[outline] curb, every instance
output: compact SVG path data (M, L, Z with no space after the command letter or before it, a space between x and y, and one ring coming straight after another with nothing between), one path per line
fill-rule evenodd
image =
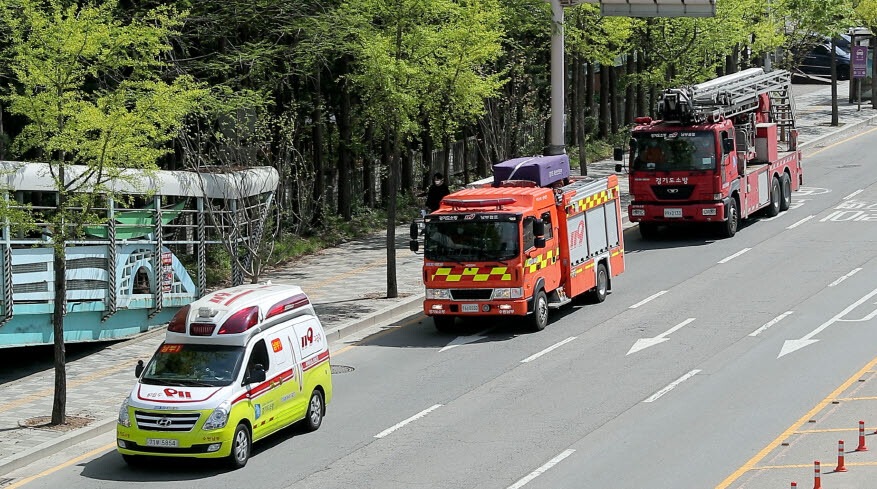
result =
M402 300L399 303L388 306L365 317L339 326L326 331L326 335L328 342L337 341L345 337L362 330L376 325L398 316L410 314L422 310L422 301L425 299L424 294L416 294Z
M62 450L104 434L110 432L117 422L115 418L109 417L81 429L70 432L56 439L50 440L25 451L0 460L0 476L31 464L39 460L57 453Z
M808 148L821 142L840 135L846 132L852 132L861 128L861 127L870 125L875 121L877 121L877 114L875 114L859 121L845 126L824 135L808 141L803 142L798 145L798 150Z

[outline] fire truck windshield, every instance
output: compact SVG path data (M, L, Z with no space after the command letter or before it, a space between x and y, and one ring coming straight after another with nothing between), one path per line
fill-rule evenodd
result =
M237 376L244 353L244 347L191 344L181 344L177 345L163 344L155 354L147 366L141 382L146 384L180 386L202 386L206 387L215 386L226 386L231 384Z
M427 223L424 250L426 259L437 261L476 261L505 260L518 256L520 240L518 222L458 221L456 222L433 222Z
M632 161L633 170L644 171L707 171L716 169L717 155L716 138L714 133L706 131L696 132L640 133L634 133Z

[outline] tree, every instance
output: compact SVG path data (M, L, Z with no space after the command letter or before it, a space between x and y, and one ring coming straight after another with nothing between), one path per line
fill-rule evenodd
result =
M166 83L159 76L164 65L160 58L169 50L168 38L179 23L169 9L154 10L143 18L123 23L114 16L115 2L78 6L59 1L10 0L0 3L0 11L9 42L10 67L16 82L5 96L10 114L23 117L26 122L12 147L20 156L37 158L48 163L57 194L57 207L47 215L54 249L55 269L53 315L55 388L52 415L52 424L66 423L66 380L64 334L64 318L66 314L66 245L81 233L84 225L103 220L94 210L108 199L123 201L127 198L113 190L119 181L137 185L137 176L157 169L156 161L168 152L166 144L175 136L183 118L192 111L203 91L187 76ZM141 172L124 172L127 168Z

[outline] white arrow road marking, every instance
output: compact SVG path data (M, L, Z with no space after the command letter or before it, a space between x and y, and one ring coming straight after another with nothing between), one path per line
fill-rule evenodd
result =
M382 438L386 436L409 423L414 421L423 417L442 406L442 404L436 404L418 413L411 417L404 420L389 428L374 436L374 438Z
M786 229L792 229L797 227L815 217L814 215L810 215L787 227Z
M862 270L862 268L856 268L847 274L841 277L830 284L829 283L828 287L832 287L836 286L848 278L852 276L858 272Z
M443 352L454 348L458 346L478 341L487 337L486 333L492 330L494 328L490 328L475 334L467 336L460 336L456 338L444 347L438 351Z
M558 348L563 345L572 341L578 337L570 337L555 344L541 351L522 360L521 363L528 363Z
M721 264L727 263L735 258L740 256L751 250L751 248L745 248L740 251L719 261L718 263Z
M672 390L679 385L690 378L701 372L702 371L697 369L689 372L643 401L645 403L649 403L653 402Z
M754 337L765 331L776 324L789 315L793 314L793 311L786 311L786 312L778 316L762 326L748 335L749 336Z
M824 330L854 309L877 294L877 289L875 289L868 294L849 306L839 313L806 335L800 339L796 340L786 340L777 358L779 358L818 341L812 338ZM877 314L877 310L862 320L869 320Z
M844 197L843 198L842 200L846 200L850 199L855 196L864 191L863 189L859 189Z
M627 353L626 356L631 354L669 340L666 336L667 336L675 332L694 321L697 318L689 318L684 321L671 328L660 335L652 338L642 338L637 340Z
M567 449L546 463L518 481L514 484L508 487L508 489L519 489L563 460L575 452L575 449Z
M658 292L635 304L630 306L631 309L640 307L641 306L662 295L666 294L669 291L663 290L659 292Z

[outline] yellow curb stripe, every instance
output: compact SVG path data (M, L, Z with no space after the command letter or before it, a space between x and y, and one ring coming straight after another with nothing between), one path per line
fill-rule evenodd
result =
M870 400L877 400L877 397L853 397L849 398L842 398L834 399L837 401L849 401Z
M830 149L839 145L847 142L877 130L877 127L872 129L868 130L846 139L836 143L832 144L812 153L808 154L808 157L811 157L826 150Z
M116 442L114 442L93 450L85 454L68 461L46 470L40 473L21 480L10 485L3 488L5 489L14 489L55 472L61 469L77 463L112 448L116 446Z
M802 468L812 468L814 464L800 464L784 465L764 466L754 467L750 470L760 470L779 469ZM844 466L877 466L877 462L845 462ZM833 472L831 470L828 470L822 473L824 474ZM828 468L828 463L822 467L824 468Z
M746 472L753 469L756 465L759 462L778 446L787 438L796 432L799 428L810 420L816 414L827 406L851 385L857 381L865 372L873 368L877 363L877 358L873 358L868 364L853 375L833 392L802 417L770 443L718 485L714 489L726 489Z

